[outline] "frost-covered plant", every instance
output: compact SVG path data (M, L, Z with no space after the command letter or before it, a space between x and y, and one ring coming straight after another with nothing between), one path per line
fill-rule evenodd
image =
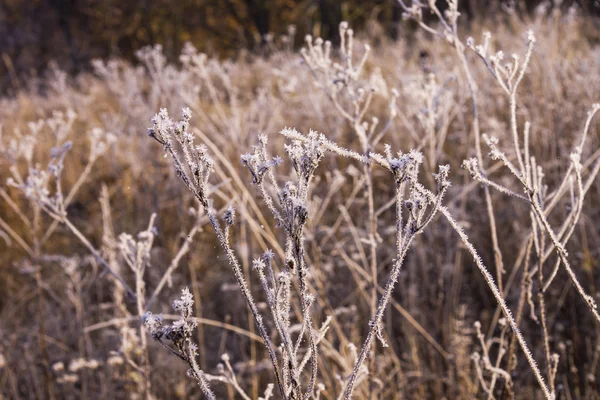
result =
M193 317L193 296L187 287L182 292L181 298L173 302L173 309L179 313L181 318L170 325L164 325L161 316L155 316L150 312L145 313L142 318L143 324L149 332L153 339L157 341L172 354L178 357L187 363L189 367L189 375L195 379L200 387L207 399L217 399L211 390L204 373L199 367L196 360L198 346L192 341L192 334L198 325L196 320Z
M285 398L313 398L316 394L318 371L318 343L328 329L329 319L318 332L314 327L310 311L316 297L309 292L307 277L309 272L304 253L304 229L309 215L307 205L311 181L326 150L368 164L378 164L392 173L396 189L396 259L381 298L370 323L369 332L345 390L345 398L349 399L360 376L365 374L363 365L376 337L386 346L382 324L383 316L399 275L406 254L414 238L428 226L441 206L443 197L450 184L448 178L449 166L441 166L435 177L437 192L433 193L420 183L418 177L423 155L416 151L393 155L390 146L385 146L385 154L370 153L367 158L353 151L344 149L313 131L306 136L286 127L281 133L292 142L285 149L297 177L296 181L289 181L281 188L272 169L284 161L278 157L271 158L267 154L267 137L261 136L253 154L246 154L241 157L242 162L248 169L266 205L272 213L277 223L286 232L284 270L276 277L273 264L274 254L269 250L253 261L253 268L258 274L281 344L282 361L280 365L273 348L273 340L266 330L263 319L249 290L234 251L230 246L229 232L234 223L235 212L231 205L223 214L224 228L220 223L208 195L210 174L214 162L206 155L206 148L195 145L189 124L191 116L189 109L182 110L182 121L175 122L169 118L167 111L163 109L153 119L149 135L164 146L165 156L172 158L176 173L205 209L219 241L226 254L245 299L270 355L280 393ZM290 319L292 290L291 285L294 276L298 286L302 319L300 332L295 341L292 336ZM309 382L305 390L301 384L303 371L310 360L311 367ZM305 335L307 336L308 348L302 360L299 353ZM273 200L265 184L266 176L277 196L277 202ZM402 217L406 208L406 222ZM183 160L179 155L179 149L183 154Z
M380 341L383 346L387 347L383 332L383 316L394 288L398 280L405 256L414 238L424 230L434 218L441 205L443 197L450 185L448 178L449 172L449 166L440 166L439 171L435 176L438 191L434 193L424 187L419 181L419 170L423 160L422 153L413 150L407 154L400 153L393 155L390 146L385 146L385 155L374 153L369 154L370 159L366 159L358 153L344 149L322 137L325 148L341 156L354 158L358 161L377 164L391 172L393 176L396 190L395 202L396 208L396 258L387 280L383 294L369 324L369 330L360 354L357 358L352 375L346 387L344 398L350 399L359 377L364 374L363 365L376 338ZM296 139L303 138L296 131L287 129L282 132L286 137ZM408 214L404 222L403 212L404 208ZM404 199L407 191L409 196Z
M428 7L418 3L409 8L399 0L408 17L414 19L427 31L445 39L454 46L462 63L472 90L474 122L477 156L464 161L463 165L474 179L484 184L498 271L498 283L502 283L502 258L497 246L497 238L492 206L488 191L489 187L526 202L530 207L531 228L526 252L528 259L533 246L539 261L537 266L530 271L525 269L521 289L528 292L528 302L532 309L532 316L536 320L533 301L531 279L537 273L539 287L538 300L548 384L544 382L543 377L518 327L525 298L522 293L518 307L519 312L515 320L503 299L502 286L497 290L491 276L487 279L515 337L521 346L546 398L551 399L556 397L555 380L558 362L558 354L551 354L544 298L544 292L549 286L562 263L575 288L599 324L600 318L595 300L585 292L569 263L565 247L579 219L585 193L598 173L598 162L592 167L584 186L581 161L585 141L592 118L600 108L599 104L594 104L585 122L581 140L571 155L571 162L563 180L555 191L548 193L548 187L543 183L544 171L530 152L530 121L525 122L521 140L517 118L517 90L524 77L533 53L536 39L532 30L528 30L525 54L521 62L519 55L513 54L508 62L504 61L505 56L503 50L490 55L490 32L485 32L483 44L476 45L472 37L467 38L465 46L459 38L457 30L458 4L456 0L448 0L449 9L443 16L434 2L429 2ZM467 48L474 51L507 96L510 119L510 129L517 165L498 147L499 139L482 135L490 150L489 154L492 160L500 161L520 183L524 195L488 178L482 164L476 89L467 60L464 53ZM565 194L570 182L571 193L575 192L573 185L577 187L577 197L571 195L572 208L557 234L549 223L549 214ZM480 378L485 391L492 397L497 372L506 377L505 385L512 394L510 373L491 366L484 350L484 366L495 373L489 389ZM421 8L427 7L438 17L443 29L439 31L423 23ZM543 265L553 250L558 254L551 277L546 280L543 273ZM509 366L506 370L510 371L514 347L513 343L509 352ZM456 230L465 242L466 236L458 229ZM549 249L546 243L548 237L551 245ZM451 225L458 227L450 218ZM484 266L479 259L478 265ZM471 250L472 246L466 245Z
M260 276L277 329L283 343L283 358L280 364L262 316L245 280L238 258L230 244L230 228L234 225L235 210L230 206L223 215L224 226L220 223L209 197L209 178L213 168L213 161L206 153L206 147L194 145L193 135L189 131L190 109L183 109L181 122L173 122L164 109L153 118L149 135L163 145L166 155L172 158L176 173L204 208L221 246L226 254L240 288L269 353L274 369L276 382L282 396L311 398L315 389L318 368L317 353L318 332L313 326L310 309L315 297L308 293L306 277L308 272L304 257L303 232L308 216L306 205L310 182L323 155L323 149L316 134L310 135L308 143L297 141L285 148L298 178L296 182L287 182L278 194L279 207L275 205L264 186L263 177L268 174L274 187L280 188L271 169L282 162L280 158L267 159L266 151L266 138L262 138L253 155L249 154L242 156L242 162L252 174L254 183L258 184L264 199L280 226L284 227L287 235L285 269L276 279L271 265L272 253L268 252L260 259L255 260L254 267ZM300 304L303 319L301 331L295 344L290 333L291 286L292 275L296 275L300 293ZM310 380L306 388L301 386L301 375L307 363L309 359L311 365ZM299 350L306 334L309 346L304 360L299 360ZM178 153L179 149L183 154L182 160ZM326 324L321 330L327 330Z
M59 223L63 223L89 250L110 274L124 287L129 294L133 296L133 291L129 286L106 262L100 255L98 251L85 236L69 219L65 209L72 198L73 190L79 187L72 189L67 198L63 194L61 179L66 155L71 148L71 142L67 142L59 147L53 148L50 155L51 158L46 170L35 168L30 169L29 174L24 182L17 172L13 172L13 177L8 180L9 185L21 190L25 197ZM94 162L98 154L99 149L93 149L90 164ZM44 237L51 235L54 229L51 225ZM49 186L54 183L55 190L53 194ZM102 143L101 148L105 149L103 142L92 142L95 144ZM85 179L85 171L80 180Z
M0 392L9 397L93 397L93 393L126 393L129 397L187 396L195 385L178 372L183 364L171 357L147 357L153 344L140 320L148 310L162 310L169 292L189 283L195 302L188 335L199 350L185 353L190 362L195 361L217 397L264 398L471 398L597 396L596 379L600 357L594 311L598 236L595 227L597 193L591 188L600 168L594 111L583 122L578 120L591 103L597 102L599 53L580 16L551 7L532 16L506 13L511 29L501 26L477 43L457 29L458 3L452 0L446 13L436 9L440 2L406 1L405 17L414 18L424 31L390 44L371 25L360 36L342 23L340 46L310 36L301 54L274 50L268 59L249 52L231 61L218 61L186 44L177 63L170 63L159 45L140 50L137 66L118 59L95 62L95 75L72 76L53 68L48 92L23 91L14 99L0 98L0 174L13 180L0 188L0 257L3 261L1 323ZM192 110L194 127L184 126L191 114L157 127L176 131L170 144L158 133L167 154L165 161L153 156L153 143L138 136L158 107ZM240 307L235 295L241 286L222 277L232 269L245 283L272 346L267 348L250 307ZM453 170L452 187L441 191L437 179L448 173L437 164L459 165L464 160L465 171ZM265 136L284 125L319 128L327 136L285 128L280 136ZM106 289L106 265L132 289L117 283ZM211 222L224 246L197 232ZM224 248L235 255L238 268L219 269L231 259L214 254ZM183 317L166 314L160 322L166 330ZM186 179L192 195L180 193L178 176ZM468 27L480 38L481 21L475 18ZM531 28L537 33L526 40L513 33ZM101 191L102 225L95 199ZM34 305L38 307L38 318L28 318ZM371 50L364 36L377 40ZM180 160L174 169L171 148ZM40 83L35 77L26 84L30 88ZM583 124L584 140L576 136ZM164 345L178 348L163 336ZM397 154L390 149L415 150Z

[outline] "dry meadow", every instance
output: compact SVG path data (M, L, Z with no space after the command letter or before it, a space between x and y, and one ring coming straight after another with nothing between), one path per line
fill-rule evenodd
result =
M295 38L295 29L270 39L263 55L245 51L226 61L209 57L186 44L177 62L167 61L159 45L138 50L136 64L118 58L93 61L93 72L71 76L54 67L47 77L18 82L17 94L0 98L0 398L15 399L352 399L600 399L600 193L600 28L576 11L543 10L526 17L510 13L496 20L464 21L451 4L446 12L407 6L405 18L415 31L395 42L384 38L375 22L358 34L342 22L335 44L315 37Z

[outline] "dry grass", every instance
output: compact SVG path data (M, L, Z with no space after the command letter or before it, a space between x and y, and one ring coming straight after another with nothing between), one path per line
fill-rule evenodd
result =
M364 44L379 39L375 26L351 42L344 26L342 49L330 49L337 68L327 61L327 44L309 37L306 51L276 50L267 58L246 56L233 62L212 60L186 47L179 65L167 64L158 48L141 50L139 67L117 60L95 63L96 74L67 77L58 70L51 79L0 101L0 395L10 398L186 398L213 394L218 398L259 398L272 383L273 397L305 395L323 399L354 398L600 398L600 325L593 302L598 302L600 233L598 229L600 192L594 181L600 165L598 118L593 119L592 104L600 102L600 51L588 20L558 11L531 19L515 15L455 28L450 14L444 36L436 39L427 29L443 32L443 23L420 28L409 41L381 42L368 51ZM184 108L187 137L170 130L174 146L169 148L154 115L163 107L174 115ZM488 49L467 49L469 36L483 44L485 29L493 32ZM181 182L198 164L204 167L202 184ZM513 52L520 55L519 67L502 70ZM187 286L189 290L173 316L170 305ZM300 134L286 127L323 132L323 137ZM180 156L183 164L173 169L174 156ZM150 125L159 143L147 137ZM147 311L164 316L159 324ZM155 339L141 325L142 315ZM500 48L505 60L495 65ZM188 147L188 139L206 148ZM166 323L184 317L184 325ZM268 161L280 154L284 163ZM186 376L186 368L201 386Z

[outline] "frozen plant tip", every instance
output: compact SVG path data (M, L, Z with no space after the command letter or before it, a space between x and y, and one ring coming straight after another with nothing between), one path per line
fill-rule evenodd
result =
M182 120L177 123L171 120L166 109L162 109L152 120L152 126L149 130L149 136L162 144L166 155L172 158L176 174L185 184L202 206L207 214L208 219L227 258L246 303L251 312L258 331L267 349L274 368L275 378L281 393L285 392L280 376L276 353L263 319L247 283L239 260L230 243L229 229L232 225L234 216L232 207L224 216L225 227L223 228L209 197L208 181L213 168L213 160L206 154L207 148L203 145L195 145L193 136L189 131L189 122L191 114L187 108L182 111ZM270 168L263 163L258 169L264 173ZM179 156L176 147L180 147L184 155L183 162ZM248 165L253 165L249 161Z
M182 112L182 120L178 122L174 122L169 116L167 110L163 108L152 119L152 126L148 131L149 136L162 144L165 150L165 157L169 156L173 159L176 173L205 208L209 208L207 188L210 174L213 170L213 161L207 154L207 148L203 145L195 145L193 134L189 132L189 121L191 117L191 112L188 108L184 108ZM183 160L178 156L177 144L183 153Z
M188 288L184 288L180 298L174 301L173 308L182 317L171 325L164 325L161 316L155 316L150 312L146 312L142 318L142 322L153 338L171 353L187 363L189 367L189 375L195 379L206 398L211 400L216 398L209 385L204 372L199 367L196 360L198 347L192 340L192 335L198 324L196 320L192 315L192 309L194 301L193 296Z

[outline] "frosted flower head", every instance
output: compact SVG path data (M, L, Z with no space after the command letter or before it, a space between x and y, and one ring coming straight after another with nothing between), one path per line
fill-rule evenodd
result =
M274 254L272 250L271 249L267 249L264 253L263 255L263 259L270 261L274 259Z
M469 159L463 160L462 167L465 169L467 169L472 177L475 177L480 175L480 173L477 160L476 158L473 158Z
M448 179L450 170L450 166L448 165L440 165L438 169L438 173L433 175L438 185L438 190L443 190L449 187L450 183Z
M229 206L225 212L223 216L223 219L228 226L233 225L235 218L236 213L234 208L232 207L234 206Z
M189 107L184 107L182 110L181 115L182 119L186 121L188 121L191 119L192 113Z
M263 149L266 153L267 138L264 134L259 137L259 146L254 146L255 154L249 153L243 154L240 158L243 165L248 169L252 176L254 184L260 184L268 170L283 163L283 159L277 156L276 156L271 159L266 159L263 153Z
M288 155L295 170L299 177L306 180L311 178L324 154L323 143L323 137L316 132L311 130L309 133L307 141L294 140L290 145L284 145L284 150ZM299 133L293 129L285 128L281 133L287 136L299 136Z
M169 117L168 112L166 108L161 108L159 112L151 119L153 126L148 129L149 136L154 137L162 143L170 143L173 132L173 127L174 123Z
M182 316L187 318L188 316L192 315L192 308L194 303L193 296L189 289L187 287L182 290L182 294L180 298L174 301L173 305L173 309L179 312Z
M252 266L254 270L259 271L263 271L266 266L263 260L258 258L257 258L253 260Z
M483 134L483 137L486 142L488 146L492 147L497 145L499 143L499 139L495 136L488 136L487 134Z
M155 316L149 311L143 315L141 320L145 328L149 331L152 336L154 340L159 340L164 335L164 331L162 323L162 316Z
M409 157L417 164L421 164L423 161L423 154L420 152L416 150L411 150L409 153Z
M491 149L491 150L489 153L490 158L493 160L500 160L504 158L504 153L499 150L495 147Z

